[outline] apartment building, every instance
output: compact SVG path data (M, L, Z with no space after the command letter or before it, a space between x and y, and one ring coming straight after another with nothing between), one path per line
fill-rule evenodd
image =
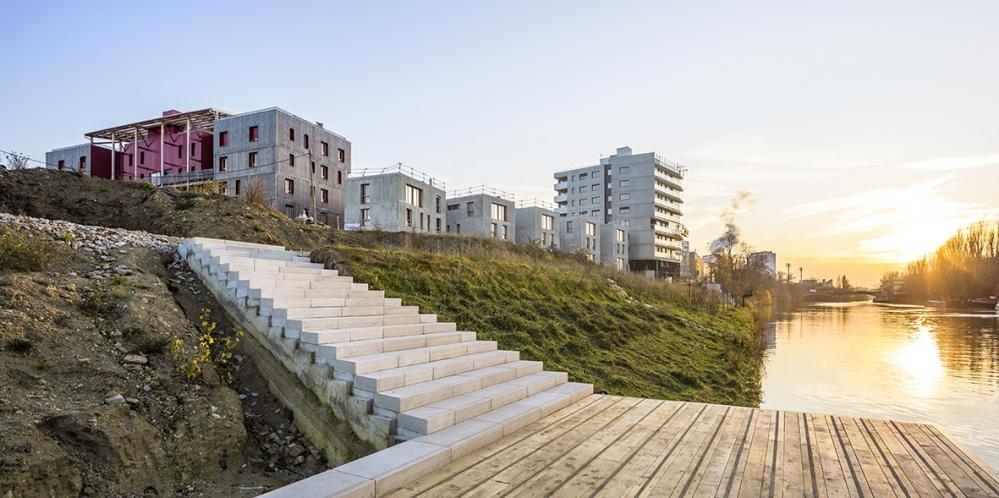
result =
M305 216L325 224L342 227L344 212L343 184L350 170L351 144L343 137L325 129L322 123L309 121L278 108L234 114L210 108L190 112L166 111L158 117L86 133L89 143L51 151L45 155L49 168L79 171L84 174L113 180L149 182L159 186L185 187L190 185L212 182L229 195L238 196L257 183L264 189L269 204L291 217Z
M627 233L626 229L621 222L612 222L599 225L598 229L599 237L599 260L601 264L615 268L623 271L628 270L629 247Z
M598 222L591 217L585 216L559 218L559 226L560 246L563 251L583 254L587 259L596 263L600 263L600 237L601 233L598 229Z
M633 154L630 147L621 147L611 156L600 160L599 164L555 173L555 183L557 211L561 219L588 218L597 223L619 223L627 233L628 245L628 266L630 270L658 278L675 276L679 273L680 259L680 242L687 237L687 230L682 220L682 182L686 168L655 153Z
M494 238L513 242L515 237L515 200L512 194L484 185L447 193L446 232L451 233Z
M517 203L515 213L515 240L516 244L537 245L541 247L559 249L560 243L556 221L557 215L554 209L554 205L537 200L521 201Z
M350 175L345 185L346 205L346 229L374 229L395 232L441 233L445 230L444 224L446 196L444 182L420 171L405 166L400 164L388 168L360 170Z

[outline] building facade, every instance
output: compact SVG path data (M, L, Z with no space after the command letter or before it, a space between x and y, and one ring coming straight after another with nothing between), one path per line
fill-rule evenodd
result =
M630 270L658 278L677 276L680 269L680 243L687 237L687 230L682 220L682 181L686 170L684 166L667 160L655 153L633 154L629 147L621 147L611 156L600 160L598 165L555 173L555 200L560 218L587 217L598 223L620 223L627 232Z
M445 230L444 211L446 204L445 183L421 172L400 165L378 170L363 170L349 176L345 185L346 205L346 229L374 229L395 232L441 233Z
M627 233L626 229L621 222L611 222L602 224L598 227L599 237L599 260L601 264L623 271L628 270L629 247Z
M159 117L86 133L89 143L50 151L46 156L47 168L78 171L86 175L115 180L149 182L155 185L187 186L193 184L214 182L229 195L240 196L250 188L262 188L270 205L292 217L304 215L324 224L342 226L344 214L343 183L350 170L351 144L343 137L325 129L321 123L308 121L278 108L272 108L235 115L215 109L209 108L190 112L166 111Z
M558 234L557 217L554 207L538 202L518 203L515 212L515 242L519 244L532 245L537 245L541 247L556 249L560 248L560 242Z
M582 254L590 261L600 263L600 232L597 221L589 217L575 216L577 217L559 217L560 248L566 252Z
M776 277L777 275L777 265L776 254L772 251L761 251L759 252L751 253L748 257L748 263L752 266L756 266L760 268L770 275Z
M448 193L446 213L446 232L451 233L495 238L514 242L516 225L515 216L515 201L513 195L496 189L483 186Z

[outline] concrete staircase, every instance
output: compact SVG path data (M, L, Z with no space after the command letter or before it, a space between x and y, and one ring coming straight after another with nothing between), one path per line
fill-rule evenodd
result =
M567 373L544 371L541 362L520 360L519 352L499 350L495 341L478 340L476 332L460 331L455 324L438 322L436 315L421 313L417 307L403 305L400 299L386 298L383 293L311 261L305 255L274 246L192 237L181 242L181 254L231 314L242 315L237 319L338 414L347 418L358 435L381 449L402 441L441 433L440 439L472 450L468 443L485 433L483 427L497 429L502 436L592 394L592 385L568 382Z

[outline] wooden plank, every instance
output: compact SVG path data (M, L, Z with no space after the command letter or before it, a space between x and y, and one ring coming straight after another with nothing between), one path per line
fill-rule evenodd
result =
M753 409L750 413L742 436L734 453L726 464L722 477L716 490L717 495L729 496L733 493L737 493L744 474L744 469L748 462L747 456L761 416L763 412L757 409Z
M628 413L598 432L592 433L579 444L565 451L558 450L546 455L538 454L532 463L525 460L521 466L529 470L519 474L499 476L493 481L500 480L510 483L507 488L512 496L550 496L605 450L619 441L637 427L644 424L655 425L648 420L661 403L655 400L645 400ZM526 475L531 475L529 479L520 479ZM502 488L491 486L492 490L497 490Z
M839 456L842 468L847 478L847 483L850 488L852 496L859 496L861 497L872 496L873 492L863 473L853 446L843 426L842 417L833 416L829 416L828 421L833 432L836 444L837 455Z
M549 440L557 438L565 432L570 431L602 412L612 408L625 399L613 396L595 395L577 403L583 406L576 410L568 409L566 414L559 412L534 423L512 435L488 446L474 451L434 472L410 483L390 495L397 498L413 496L453 495L460 490L455 480L456 476L480 473L491 475L490 469L498 455L526 454Z
M752 417L755 410L739 407L733 407L733 415L726 425L712 453L707 458L701 470L693 476L688 488L693 496L707 497L717 495L717 491L728 475L729 464L734 460L737 453L742 446L744 437L748 430L747 425L752 423Z
M734 481L731 490L732 495L743 497L759 497L763 490L764 476L767 456L771 434L775 427L776 417L776 412L769 410L759 410L756 427L752 438L749 442L748 452L745 457L746 463L742 470L738 479Z
M702 413L708 405L693 403L687 403L680 410L639 452L635 453L623 468L614 476L607 481L592 495L617 498L624 496L634 496L649 479L662 460L668 458L676 449L679 442Z
M891 455L894 460L893 468L897 476L903 476L907 483L906 487L910 495L927 496L942 496L936 486L916 461L904 444L899 440L898 436L886 422L872 419L865 421L870 428L876 432L885 451Z
M815 439L813 443L821 463L822 470L821 474L817 474L825 484L826 496L835 497L848 497L857 495L856 490L850 478L846 473L837 452L837 444L834 433L829 423L829 417L825 415L808 415L813 426Z
M625 437L609 447L583 469L570 479L551 496L558 497L570 497L587 496L593 493L598 489L608 480L613 478L637 452L641 450L679 411L684 404L680 402L664 401L656 409L643 423L639 424Z
M466 497L489 497L508 492L513 487L535 475L554 459L571 450L596 434L605 433L621 419L631 420L638 413L644 414L643 410L652 408L647 401L636 398L627 398L611 408L597 415L570 431L563 433L558 437L549 439L525 452L520 448L526 445L522 443L513 451L508 451L493 458L483 471L471 473L466 472L452 479L452 487L456 487L464 492ZM636 405L642 404L640 408L636 409Z
M816 439L816 430L809 413L802 413L801 416L805 449L807 458L808 472L811 478L813 495L819 497L827 496L826 488L822 470L822 462L819 456L818 448L815 443Z
M671 458L664 460L655 474L639 492L638 496L666 496L672 494L673 490L682 483L686 482L691 473L696 471L702 460L700 458L711 446L717 437L730 411L729 407L718 405L709 405L693 427L682 440L680 446Z
M947 454L969 475L973 475L982 488L991 496L999 496L999 478L993 469L986 464L981 462L971 453L962 447L958 446L955 442L935 426L921 423L920 428L925 433Z
M845 437L848 439L856 459L856 471L862 473L872 496L905 496L897 484L884 470L873 444L857 419L850 417L838 417Z
M801 441L803 440L801 414L796 412L781 412L783 417L782 423L783 435L780 447L780 461L781 471L778 489L780 496L807 496L811 489L811 477L805 466L806 457L803 453Z

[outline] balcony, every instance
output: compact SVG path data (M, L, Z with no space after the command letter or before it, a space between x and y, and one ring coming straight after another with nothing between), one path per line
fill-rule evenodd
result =
M564 192L568 190L569 189L568 182L564 181L560 181L554 185L554 189L558 192Z
M206 169L171 175L162 175L155 173L150 176L151 183L156 186L175 185L183 183L198 183L213 180L215 171L213 169Z
M564 193L559 193L561 194L556 195L554 199L555 204L560 204L567 203L568 201L568 194Z
M656 168L654 176L656 180L661 181L665 183L669 186L678 190L682 192L683 188L680 183L678 178L668 175L664 173L658 168Z
M654 189L656 193L659 193L663 195L668 199L674 202L681 203L683 202L682 198L676 192L656 184Z
M688 229L684 225L679 225L667 227L656 225L654 228L654 232L666 235L677 240L681 240L686 237L689 233Z

